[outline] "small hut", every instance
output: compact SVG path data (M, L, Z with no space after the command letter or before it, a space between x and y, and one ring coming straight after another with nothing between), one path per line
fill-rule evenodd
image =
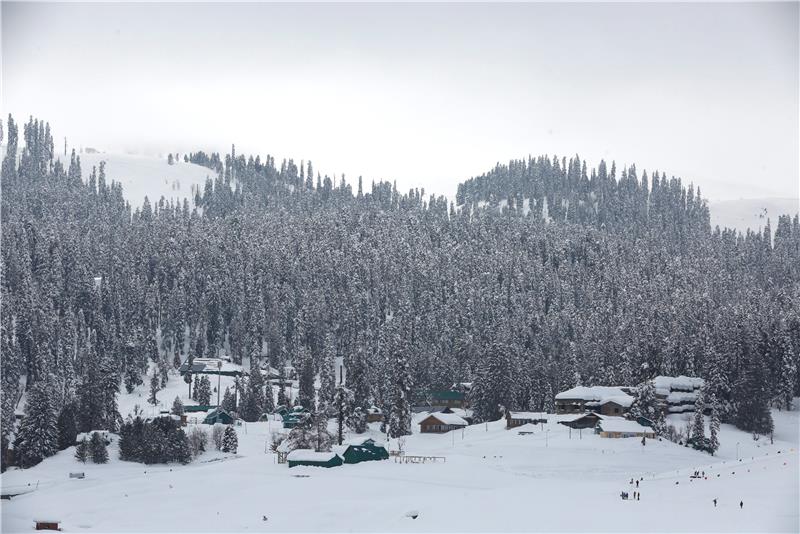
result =
M342 457L333 452L316 452L310 449L296 449L288 454L287 459L289 468L297 466L312 466L329 468L343 465Z
M343 459L345 464L353 464L365 461L384 460L389 458L388 452L382 443L379 443L370 438L356 438L345 441L343 445L337 452Z
M375 406L373 406L367 409L366 419L367 423L378 422L384 422L384 415L381 409Z
M213 424L220 423L228 425L235 423L235 418L222 408L217 408L208 413L208 414L203 421L204 424L215 425Z
M60 521L52 519L34 519L35 526L35 530L54 530L59 531L61 530L59 526Z
M539 412L524 412L506 411L506 422L507 420L506 428L509 429L514 428L528 424L538 424L547 423L547 418L545 413Z

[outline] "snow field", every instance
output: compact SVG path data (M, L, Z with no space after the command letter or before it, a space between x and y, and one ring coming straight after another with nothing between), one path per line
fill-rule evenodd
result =
M637 439L605 439L586 431L580 434L552 421L533 435L520 436L515 430L505 430L503 421L472 426L446 435L415 434L406 438L405 449L408 455L445 456L445 463L403 464L392 461L371 462L328 469L279 465L265 447L271 433L280 423L252 423L237 427L240 448L236 455L208 451L189 465L148 466L120 461L113 443L108 465L81 464L73 459L73 447L29 470L12 470L2 475L2 485L40 480L39 490L2 503L3 532L29 531L34 517L44 515L59 518L65 531L121 532L189 531L210 532L251 531L266 532L401 531L405 532L560 531L642 532L653 531L798 532L798 470L797 413L775 413L777 437L772 445L764 437L758 441L728 425L722 425L720 456L714 457L664 441L649 440L644 448ZM621 501L619 492L636 490L628 483L631 477L641 477L641 501ZM708 480L690 480L692 471L705 469ZM69 471L86 471L85 480L68 480ZM373 423L367 434L377 439L386 440ZM734 458L737 441L742 462ZM416 510L417 519L408 516Z

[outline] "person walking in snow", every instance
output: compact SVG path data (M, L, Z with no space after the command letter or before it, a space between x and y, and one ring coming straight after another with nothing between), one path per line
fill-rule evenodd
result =
M713 499L714 507L717 507L717 499L715 498Z
M638 489L639 486L639 480L636 480L635 484Z
M740 509L744 508L743 507L743 501L740 501Z

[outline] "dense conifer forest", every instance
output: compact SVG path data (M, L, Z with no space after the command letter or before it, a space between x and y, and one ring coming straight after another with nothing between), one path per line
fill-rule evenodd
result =
M125 202L120 184L107 181L103 167L82 170L79 155L57 156L48 124L34 119L19 126L10 116L5 126L6 156L2 164L2 448L16 439L18 455L31 465L57 451L64 425L79 431L121 428L118 394L150 380L148 362L156 362L160 380L182 380L172 369L188 358L225 354L251 368L267 361L277 369L290 362L299 370L301 404L323 411L334 402L333 360L344 356L348 372L350 424L357 431L364 421L357 416L373 404L390 413L394 436L408 428L408 393L471 381L476 420L499 418L501 409L552 409L554 393L581 384L637 385L657 375L702 376L723 420L756 432L769 432L768 406L787 408L798 391L797 369L800 356L800 221L783 215L759 232L740 233L710 226L708 208L699 191L675 178L601 162L595 170L580 159L543 156L512 161L459 185L455 204L415 189L403 194L390 182L363 184L316 174L311 164L240 155L194 153L184 158L208 167L210 178L192 201L177 205L162 199L145 199L140 208ZM247 418L257 417L268 402L260 375L251 373L237 398ZM27 389L27 413L15 430L14 411L23 387Z

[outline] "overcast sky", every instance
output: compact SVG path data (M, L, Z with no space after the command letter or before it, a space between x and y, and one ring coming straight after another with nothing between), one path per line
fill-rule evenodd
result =
M22 118L31 114L49 121L60 141L112 151L227 150L235 142L238 151L309 160L323 173L397 181L400 188L424 187L426 191L452 195L457 183L509 159L534 154L579 155L595 165L603 158L649 170L658 169L696 183L711 200L764 196L799 197L798 74L798 3L689 5L681 4L338 5L86 4L14 4L3 1L2 9L2 111Z

